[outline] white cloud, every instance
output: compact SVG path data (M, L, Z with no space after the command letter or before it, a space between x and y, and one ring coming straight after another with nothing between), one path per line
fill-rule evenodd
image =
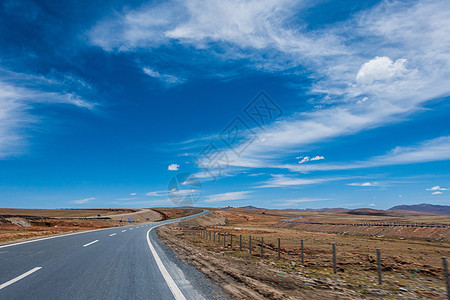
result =
M202 49L203 54L229 61L238 61L246 67L271 72L284 72L296 74L299 66L310 71L310 77L315 83L309 88L319 107L316 111L296 114L277 121L266 127L259 135L261 142L252 143L242 155L233 160L232 165L236 167L255 168L280 165L276 161L302 147L397 122L417 111L429 100L438 98L450 92L450 56L447 49L450 39L450 3L436 0L411 2L383 1L368 10L357 13L347 21L310 31L302 19L303 11L312 3L293 1L251 1L241 2L230 0L205 2L197 0L188 0L183 2L171 1L165 3L146 5L134 10L127 10L97 24L90 32L90 41L108 51L127 51L148 52L162 45L176 44L187 51L192 48ZM387 165L396 162L391 158L379 158L371 164ZM301 164L298 169L320 167L324 165ZM404 153L399 159L410 160L418 160ZM225 153L233 158L231 149ZM362 162L359 167L368 165ZM342 169L346 166L334 166Z
M368 182L365 182L361 183L351 183L347 185L354 186L367 187L374 186L377 184L375 183Z
M406 59L398 59L394 62L388 57L378 57L378 56L363 64L357 74L356 79L358 83L368 84L372 84L374 81L391 79L397 77L401 76L406 73Z
M444 194L442 192L438 191L434 192L433 191L432 195L437 195Z
M342 163L328 164L304 165L289 164L285 165L275 165L279 168L287 168L292 171L299 172L324 171L337 170L345 170L363 168L367 168L383 166L430 162L450 159L450 136L444 136L435 139L424 141L414 146L400 147L396 147L386 154L384 155L373 157L365 161L359 161Z
M36 115L32 110L36 104L42 104L50 105L59 104L68 104L80 108L84 108L90 110L96 110L97 104L88 101L79 96L76 91L70 92L65 92L74 86L81 90L86 88L86 84L73 76L58 74L58 79L49 78L20 73L13 72L0 67L0 159L7 157L21 154L26 151L30 135L28 129L32 128L35 129L43 126L40 120L42 116Z
M161 74L157 71L147 67L144 67L143 70L144 73L153 78L155 78L161 81L167 85L172 85L179 84L184 82L184 79L178 77L173 75L165 74Z
M180 166L177 164L172 164L168 166L168 170L171 171L178 171Z
M278 206L289 207L294 207L299 205L297 204L312 202L316 202L329 201L334 199L322 198L301 198L299 199L292 199L282 200L281 202L277 203Z
M240 191L236 192L231 192L216 194L207 196L205 200L205 202L209 202L207 203L214 202L230 201L237 200L243 200L249 198L249 193L252 193L249 191Z
M77 200L72 201L72 203L77 204L84 204L91 201L97 199L93 197L89 197L91 198L88 198Z
M372 203L367 206L374 207L377 205L373 203Z
M326 159L322 156L316 156L314 158L313 156L310 160L312 161L322 160Z
M425 190L432 191L444 191L449 189L445 188L442 188L439 186L434 186L431 188L429 188Z
M344 180L349 178L342 178L338 177L332 178L315 178L309 179L288 177L284 175L278 174L272 174L272 178L264 182L260 183L261 184L255 187L259 188L280 187L290 187L307 185L316 184L332 181Z
M130 193L130 196L135 196L136 194L136 192L132 192L134 193Z
M155 191L153 192L149 192L145 194L148 196L153 196L158 197L165 196L167 195L167 191Z

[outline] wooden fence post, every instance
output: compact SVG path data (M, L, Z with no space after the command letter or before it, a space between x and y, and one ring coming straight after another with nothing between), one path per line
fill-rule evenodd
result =
M261 237L261 257L263 257L263 249L264 245L263 247L264 241L263 237Z
M280 238L278 238L278 259L280 259L281 258L280 253Z
M240 236L240 245L239 250L242 251L242 233Z
M231 234L230 237L230 247L232 250L233 246L233 234Z
M305 241L301 240L301 262L303 266L304 264L304 242Z
M226 234L224 234L223 237L223 246L225 249L226 245Z
M377 261L378 277L378 282L380 286L382 283L382 277L381 260L381 251L380 249L376 249L377 255Z
M333 269L335 275L337 273L336 258L336 244L334 243L332 244L333 256Z
M450 284L449 277L448 266L447 259L448 258L444 257L441 259L443 260L444 278L446 284L447 294L447 299L449 299L450 300Z
M252 251L252 238L250 234L249 239L249 252L251 255Z

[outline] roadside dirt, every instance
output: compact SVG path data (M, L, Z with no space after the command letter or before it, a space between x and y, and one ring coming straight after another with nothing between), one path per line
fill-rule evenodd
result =
M385 237L361 233L353 234L342 232L324 232L294 228L280 228L281 220L293 215L284 214L279 211L234 209L216 210L215 211L194 219L158 229L161 239L178 253L182 259L194 265L222 286L238 299L257 299L261 298L280 299L307 299L330 298L347 299L351 298L378 299L445 299L445 286L443 278L442 256L450 257L450 244L445 241L435 241L424 238ZM382 260L383 286L377 285L376 248L381 248ZM331 244L336 242L337 252L338 273L333 275ZM199 236L198 232L203 229L216 234L216 242L212 238ZM301 264L300 240L304 241L304 249L305 263ZM277 258L277 238L281 241L281 259ZM260 257L260 240L264 236L264 256ZM252 238L252 254L248 252L250 234ZM239 250L239 240L242 234L242 250ZM230 241L230 234L234 234L232 247ZM227 234L225 246L223 242L223 234ZM446 219L440 218L440 222L447 223ZM218 243L218 233L222 234Z

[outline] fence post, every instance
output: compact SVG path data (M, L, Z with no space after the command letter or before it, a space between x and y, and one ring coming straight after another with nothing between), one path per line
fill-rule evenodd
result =
M216 233L214 230L213 235L213 241L215 244L216 238Z
M240 243L239 250L242 251L242 233L240 236Z
M380 249L376 249L377 255L377 262L378 276L378 280L380 286L382 283L382 277L381 260L381 251Z
M250 234L249 239L249 252L251 255L252 251L252 239Z
M304 242L305 241L301 240L301 262L303 266L304 264Z
M226 234L224 234L223 237L223 246L225 249L226 245Z
M447 259L448 258L444 257L441 259L443 260L444 278L444 279L446 283L447 294L447 298L450 300L450 284L449 277L448 266Z
M264 240L262 236L261 239L261 257L263 257L263 249L264 245L263 247L264 243Z
M218 236L218 242L220 245L220 240L221 234L219 231Z
M231 234L230 237L230 247L232 250L233 246L233 234Z
M333 269L335 275L337 273L336 260L336 244L334 243L332 244L333 256Z
M278 259L280 259L281 258L280 253L280 238L278 238Z

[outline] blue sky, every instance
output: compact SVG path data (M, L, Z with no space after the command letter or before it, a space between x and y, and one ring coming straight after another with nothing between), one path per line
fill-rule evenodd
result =
M167 186L173 176L182 173L192 174L201 181L203 192L196 206L233 206L250 205L271 208L369 207L383 209L399 204L450 204L450 105L450 4L445 1L198 1L91 1L82 4L78 1L5 1L0 6L0 206L32 208L174 206L167 194Z

